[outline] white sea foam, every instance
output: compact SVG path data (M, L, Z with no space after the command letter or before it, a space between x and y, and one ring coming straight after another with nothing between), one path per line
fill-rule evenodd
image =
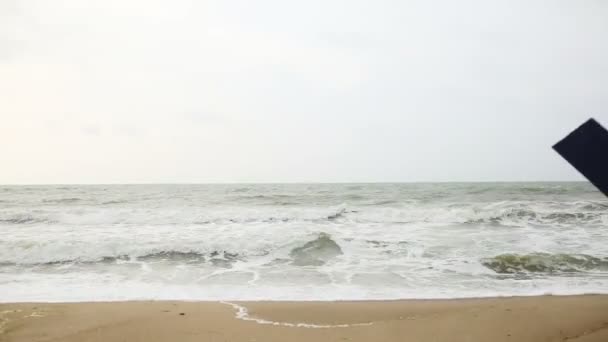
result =
M252 317L249 313L247 308L241 305L225 301L221 301L221 303L231 306L236 312L236 318L241 320L254 322L258 324L265 325L283 326L287 327L300 328L325 329L338 328L346 328L358 326L368 326L373 325L373 322L365 323L342 324L330 325L323 325L308 323L298 322L300 323L281 322Z
M0 301L69 301L155 299L200 300L331 300L354 299L442 298L551 294L608 293L608 203L587 184L517 184L337 185L179 186L8 187L0 190ZM495 265L487 261L505 254L514 254L520 259L496 259L504 263Z

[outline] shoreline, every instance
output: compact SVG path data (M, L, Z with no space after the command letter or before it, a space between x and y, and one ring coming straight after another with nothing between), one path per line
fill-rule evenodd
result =
M293 299L202 299L142 299L92 300L72 301L68 300L44 301L0 301L0 306L5 305L36 304L84 304L115 303L160 303L164 302L179 303L379 303L402 302L430 302L439 301L443 302L460 301L485 300L520 299L534 298L563 297L596 297L608 296L608 293L587 293L557 294L548 293L544 294L490 296L442 298L406 298L384 299L314 299L307 300Z
M526 342L549 341L608 342L608 295L595 295L510 297L455 299L426 299L367 301L229 301L136 301L57 303L0 303L0 342L49 341L149 341L153 342L176 341L330 341L451 341L517 341Z

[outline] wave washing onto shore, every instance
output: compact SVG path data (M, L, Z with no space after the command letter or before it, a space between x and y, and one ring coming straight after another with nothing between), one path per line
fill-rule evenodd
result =
M596 271L604 272L608 272L608 257L600 258L582 254L558 254L538 253L526 254L528 255L509 254L505 254L492 258L482 259L482 264L498 273L524 273L528 272L537 273L570 273Z
M587 183L513 184L499 184L257 185L51 186L0 187L0 301L78 301L143 299L214 300L317 300L475 297L547 294L608 293L608 202Z
M347 328L361 326L369 326L373 325L373 322L365 323L339 324L329 325L325 325L306 323L293 323L272 321L264 319L253 317L250 315L248 309L245 307L234 303L222 301L222 303L232 307L236 312L236 318L241 320L254 322L258 324L300 328L325 329L343 328Z

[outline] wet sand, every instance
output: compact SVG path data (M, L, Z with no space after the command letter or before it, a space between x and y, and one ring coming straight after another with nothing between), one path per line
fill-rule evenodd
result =
M48 341L147 341L151 342L170 341L245 341L249 342L320 341L372 341L495 342L506 341L529 342L557 341L608 342L608 296L600 295L558 297L552 296L496 299L375 301L347 302L259 302L231 304L215 302L169 302L165 301L100 303L48 304L44 303L0 304L0 341L21 342Z

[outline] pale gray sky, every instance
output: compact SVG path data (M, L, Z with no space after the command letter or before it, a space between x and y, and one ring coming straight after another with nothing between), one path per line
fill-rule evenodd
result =
M0 183L286 182L579 180L583 179L549 147L592 115L608 126L608 0L539 1L535 0L419 1L375 0L322 1L248 0L1 0L0 11Z

